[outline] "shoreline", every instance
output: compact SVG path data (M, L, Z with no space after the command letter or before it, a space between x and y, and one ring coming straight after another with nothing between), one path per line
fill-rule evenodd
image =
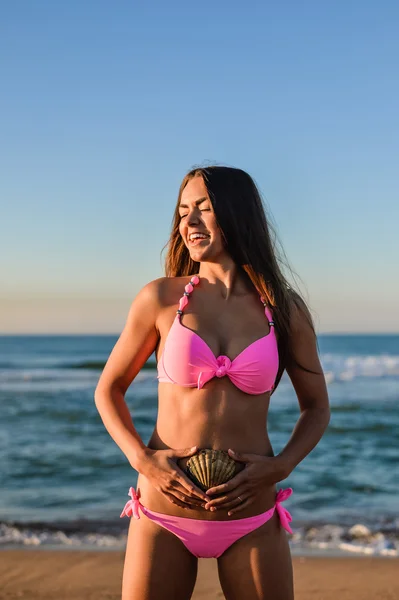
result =
M6 550L1 553L0 570L0 600L15 600L20 598L30 600L120 600L124 555L124 551L97 550L93 551L84 550L78 552L74 549L61 549L57 552L42 548L30 548L32 549ZM351 557L301 556L292 556L294 574L295 600L376 600L399 600L399 558L371 557L349 556ZM200 559L198 576L192 600L220 600L224 598L217 575L217 561L213 559Z
M399 558L399 533L398 522L391 518L372 523L365 519L353 519L353 523L343 522L322 523L322 521L308 522L299 521L289 539L292 556L319 556L344 558L352 556L377 556L385 558ZM102 551L106 550L114 552L123 551L127 542L127 530L126 523L121 523L113 519L77 519L69 521L63 520L31 522L0 521L0 551L40 549L58 551L66 550L83 551Z

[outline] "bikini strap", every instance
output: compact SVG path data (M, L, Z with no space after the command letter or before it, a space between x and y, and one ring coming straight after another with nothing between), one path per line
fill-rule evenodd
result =
M266 315L268 319L269 325L274 327L275 323L274 323L271 311L266 302L264 298L265 297L260 296L260 299L263 304L263 305L265 308L265 315Z
M199 277L195 274L191 279L189 283L185 286L185 290L183 295L180 299L179 303L179 307L176 313L179 318L183 313L183 309L187 306L189 297L194 288L194 286L198 284L199 282Z

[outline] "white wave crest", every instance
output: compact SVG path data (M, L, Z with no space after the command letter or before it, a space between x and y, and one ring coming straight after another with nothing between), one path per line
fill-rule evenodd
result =
M322 364L328 384L334 381L350 381L354 379L367 377L372 378L395 377L399 377L399 356L386 354L376 355L357 355L349 356L329 354L325 354L320 356Z

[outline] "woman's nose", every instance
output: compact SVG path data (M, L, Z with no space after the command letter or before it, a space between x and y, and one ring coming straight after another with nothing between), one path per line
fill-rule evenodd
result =
M200 214L198 209L196 208L192 210L191 210L188 215L187 221L189 225L197 224L200 220Z

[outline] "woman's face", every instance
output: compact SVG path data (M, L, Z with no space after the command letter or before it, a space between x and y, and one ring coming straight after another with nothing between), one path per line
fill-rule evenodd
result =
M217 223L216 218L203 178L200 176L196 176L189 181L183 191L180 202L179 209L180 219L179 230L184 242L188 249L192 260L199 262L214 260L224 252L223 240L222 235Z

